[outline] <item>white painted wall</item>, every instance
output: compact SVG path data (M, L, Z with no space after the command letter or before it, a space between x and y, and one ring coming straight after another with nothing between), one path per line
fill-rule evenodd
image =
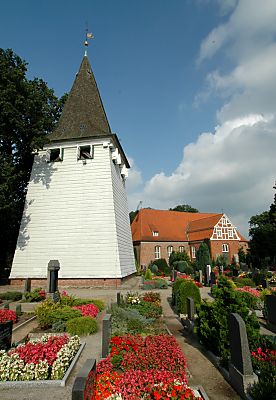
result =
M77 161L77 143L67 143L64 147L63 162L47 163L45 159L45 151L39 153L35 158L27 195L25 207L10 277L15 278L47 278L47 266L50 259L59 259L61 268L59 274L59 278L119 278L135 272L131 234L129 225L126 195L122 182L119 175L114 174L114 165L112 161L109 147L104 147L100 141L94 141L94 157L83 165L82 160ZM91 144L91 140L87 142L82 141L81 144Z

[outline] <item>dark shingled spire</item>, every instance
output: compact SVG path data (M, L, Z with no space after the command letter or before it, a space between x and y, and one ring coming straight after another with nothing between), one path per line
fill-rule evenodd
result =
M80 68L66 102L58 124L54 131L48 135L49 141L56 141L105 136L111 134L111 130L108 122L95 79L88 60L87 56L84 56Z

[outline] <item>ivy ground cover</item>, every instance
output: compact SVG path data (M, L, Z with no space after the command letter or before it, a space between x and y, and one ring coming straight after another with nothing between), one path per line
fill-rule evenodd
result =
M15 348L10 350L7 352L3 350L0 351L0 381L5 381L44 380L51 379L53 380L62 379L66 372L72 360L80 347L80 340L78 336L69 337L67 334L55 336L51 335L45 335L40 339L36 339L20 345Z
M115 336L111 339L110 346L110 353L108 357L98 363L97 368L97 377L95 393L91 400L118 399L126 400L151 399L163 400L164 399L178 400L185 399L199 399L187 385L186 368L186 360L179 346L174 338L168 335L160 335L143 337L139 335L127 335L123 336Z

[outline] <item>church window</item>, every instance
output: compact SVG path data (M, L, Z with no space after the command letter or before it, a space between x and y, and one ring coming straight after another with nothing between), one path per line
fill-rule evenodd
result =
M78 160L84 160L93 158L93 146L89 145L84 145L82 146L78 146Z
M173 246L168 246L167 249L168 256L169 258L172 253L173 251Z
M192 258L196 258L196 250L194 246L191 247Z
M222 244L222 252L229 252L229 248L228 244Z
M179 246L179 251L180 253L184 253L184 246Z
M160 246L155 246L155 259L160 259L161 257L161 250Z

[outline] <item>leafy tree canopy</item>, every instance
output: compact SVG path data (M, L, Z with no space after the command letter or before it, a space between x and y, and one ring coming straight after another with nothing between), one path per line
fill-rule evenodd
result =
M60 115L64 103L65 97L58 99L44 81L37 78L30 80L26 79L27 63L23 60L10 49L6 50L0 48L0 172L0 223L1 227L0 236L1 249L0 256L0 272L11 264L25 199L26 190L32 166L33 158L32 150L41 148L45 142L46 135L52 131Z
M254 266L260 268L264 268L268 265L276 264L276 245L275 247L276 239L276 193L274 196L274 201L271 205L269 211L265 211L258 215L252 216L249 222L250 225L249 234L251 238L249 245L250 249L250 255ZM276 185L272 188L276 189Z
M211 260L210 253L208 245L204 242L202 243L201 243L199 248L197 252L196 253L196 260L197 268L200 270L205 271L206 265L211 265Z
M182 204L184 205L177 205L176 207L168 209L171 211L188 212L195 213L199 212L198 209L195 208L187 204Z

